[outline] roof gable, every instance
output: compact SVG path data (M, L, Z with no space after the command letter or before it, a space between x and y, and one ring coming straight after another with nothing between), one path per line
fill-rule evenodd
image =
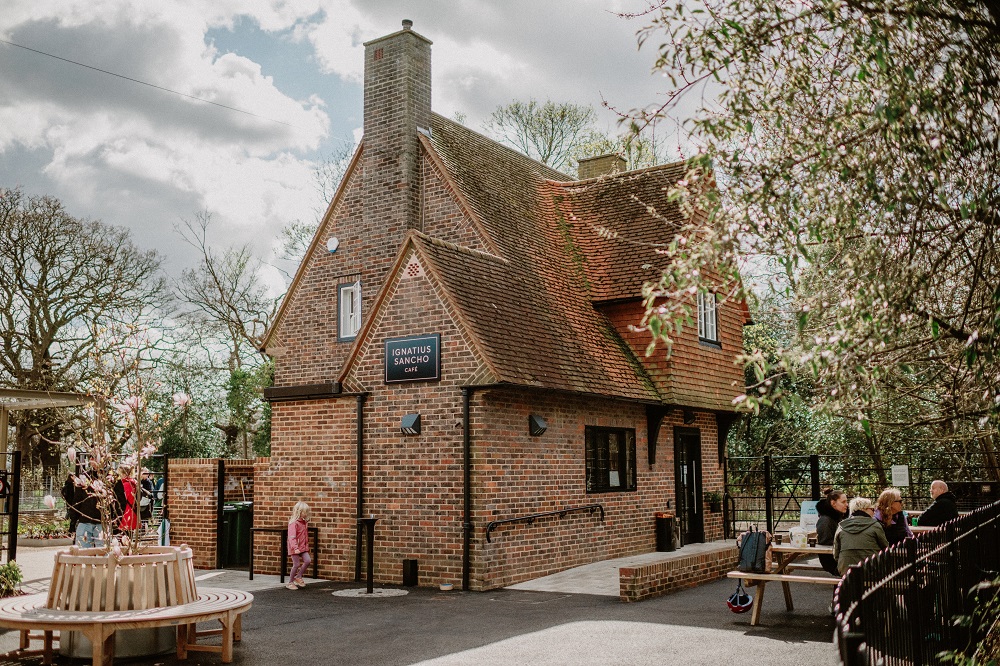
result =
M277 331L280 327L309 267L311 258L315 255L320 244L320 239L326 237L328 226L335 217L336 212L344 199L347 191L354 179L355 174L360 168L364 145L363 140L358 146L318 227L309 246L305 252L293 278L282 300L271 324L262 341L262 348L266 350L271 344Z

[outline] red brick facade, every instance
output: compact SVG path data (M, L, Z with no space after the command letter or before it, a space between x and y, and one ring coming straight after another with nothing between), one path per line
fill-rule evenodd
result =
M467 571L471 590L491 589L598 560L655 550L654 513L675 508L674 428L696 429L701 441L700 493L722 489L718 417L730 411L741 322L734 307L720 307L723 350L678 344L686 358L644 357L646 339L629 328L642 318L637 290L644 278L632 245L603 251L616 234L595 235L589 225L601 222L655 239L665 228L634 195L663 196L663 184L683 172L677 165L575 186L563 176L430 112L430 50L428 41L408 29L366 45L365 138L264 343L277 362L272 407L272 456L255 462L253 485L255 526L282 526L296 500L308 501L321 538L317 557L321 577L348 581L355 576L358 514L377 516L374 556L376 581L400 584L403 559L418 559L420 584L461 583ZM586 427L634 430L636 489L603 493L587 492ZM189 542L214 554L214 539L200 534L214 508L211 467L178 460L170 465L171 516ZM384 344L391 337L439 334L442 366L438 380L396 384L385 382ZM337 285L361 279L363 326L354 341L337 341ZM277 572L279 546L276 535L256 539L255 571ZM599 503L605 512L571 512L497 527L486 540L488 523ZM705 540L722 537L721 517L703 506ZM400 425L406 414L420 414L421 434L403 435ZM529 415L542 416L548 429L538 437L528 434ZM653 462L648 440L652 420L662 416ZM336 253L326 251L328 238L341 240ZM324 395L309 394L318 385L330 387Z

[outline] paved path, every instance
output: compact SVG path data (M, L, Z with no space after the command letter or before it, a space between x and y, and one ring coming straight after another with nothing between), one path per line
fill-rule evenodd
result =
M508 589L583 594L593 594L618 598L620 594L620 582L619 569L623 567L639 566L676 559L693 555L719 551L731 547L732 541L718 541L714 542L693 544L671 552L654 552L607 560L577 567L543 577L510 586Z
M244 620L243 642L236 648L234 663L249 666L348 665L357 666L562 665L634 664L638 666L671 664L716 665L737 661L782 666L834 666L836 656L831 642L833 624L826 612L829 590L794 588L796 611L788 614L772 597L758 627L749 627L749 614L735 615L724 604L734 584L725 580L640 603L626 604L609 595L511 589L483 593L443 592L427 588L412 589L404 596L374 598L334 596L333 591L357 588L358 584L319 582L297 591L283 589L275 576L256 575L253 582L241 571L198 571L198 576L207 585L254 591L256 601ZM26 549L18 555L25 572L40 573L31 585L45 588L46 562L50 572L53 549ZM179 662L171 655L135 662L171 666L175 664L219 664L217 655L194 654L187 662ZM0 652L16 648L16 633L0 634ZM40 664L40 658L26 658L19 661L0 661L0 666L8 664ZM80 663L60 658L58 664Z

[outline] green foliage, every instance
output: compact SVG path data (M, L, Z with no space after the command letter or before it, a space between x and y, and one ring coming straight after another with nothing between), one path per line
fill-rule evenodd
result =
M19 584L23 581L23 573L16 561L11 561L0 566L0 597L8 597L17 593Z
M720 93L689 123L693 138L703 149L673 193L691 221L670 243L671 269L645 291L650 328L669 349L676 327L689 321L692 299L699 290L714 290L725 299L744 299L750 294L739 272L778 271L757 283L770 285L785 333L744 355L750 385L739 405L756 414L775 407L784 414L811 407L837 418L865 447L879 447L885 438L918 438L952 448L971 447L991 456L1000 418L1000 297L1000 158L997 67L1000 48L1000 15L984 3L922 0L895 6L839 1L701 0L698 4L659 2L643 39L662 42L656 67L675 85L659 114L667 114L687 94L711 82Z
M18 525L18 536L34 539L38 539L61 538L70 536L69 529L69 521L64 519L54 519L47 522L29 525L23 523Z
M962 651L948 652L937 655L942 663L951 663L957 666L997 666L1000 662L1000 578L979 584L971 591L975 604L972 614L958 618L958 624L970 630L971 636L970 644Z

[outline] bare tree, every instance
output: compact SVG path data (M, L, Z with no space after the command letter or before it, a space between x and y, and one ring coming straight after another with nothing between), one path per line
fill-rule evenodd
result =
M158 306L166 302L165 282L160 273L160 260L154 251L141 251L134 246L129 232L97 221L82 220L69 214L58 199L45 196L27 196L19 189L0 189L0 384L13 388L63 391L92 390L102 374L101 364L121 354L123 346L150 347L154 344L148 336L135 334L154 324ZM44 440L58 440L58 433L49 432L59 422L58 416L46 412L24 411L14 417L18 447L26 457L32 453L32 441L40 442L39 456L53 458Z
M576 158L582 146L594 140L599 135L594 128L596 117L595 111L589 106L570 103L557 103L547 100L543 104L533 99L526 102L514 101L507 105L499 106L484 125L484 130L496 139L557 170L576 172Z
M177 287L178 299L188 306L182 317L191 327L210 357L221 349L226 355L224 364L212 364L217 369L225 369L230 374L227 386L228 423L215 425L226 435L227 449L232 450L236 436L242 437L244 457L249 455L249 440L261 405L259 400L260 378L267 357L262 348L263 337L277 309L278 299L269 295L260 273L262 263L248 244L219 251L212 248L207 239L211 218L210 213L201 213L192 221L185 221L179 231L183 239L200 253L198 267L184 271Z

